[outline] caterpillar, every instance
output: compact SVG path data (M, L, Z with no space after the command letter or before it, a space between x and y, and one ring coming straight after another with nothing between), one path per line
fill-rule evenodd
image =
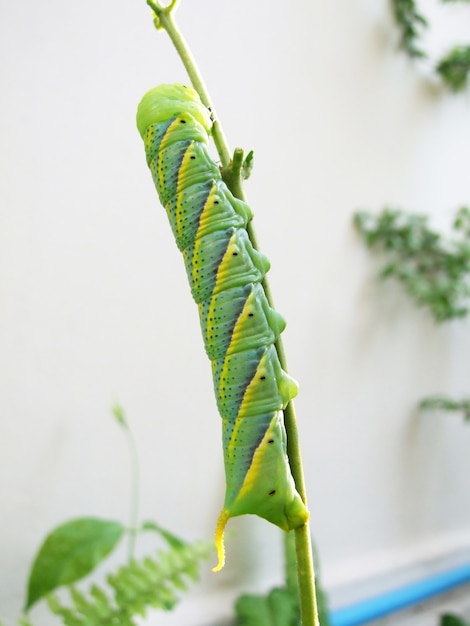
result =
M245 514L255 514L288 531L304 525L310 516L295 487L286 452L286 433L281 411L298 392L298 384L282 370L274 343L285 327L285 320L268 303L262 284L263 279L270 266L268 259L251 245L246 229L253 213L245 202L233 196L222 178L219 168L207 151L212 125L211 114L191 87L179 84L162 84L146 93L138 106L137 125L145 146L147 160L161 203L165 208L178 248L182 252L192 295L198 307L205 350L211 362L215 395L221 417L226 483L225 501L216 526L217 571L222 568L225 560L223 537L228 518Z

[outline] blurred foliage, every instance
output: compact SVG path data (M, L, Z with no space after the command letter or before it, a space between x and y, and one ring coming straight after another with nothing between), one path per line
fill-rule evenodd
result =
M354 217L354 223L368 247L384 251L392 258L381 271L382 278L394 277L399 280L417 305L428 309L438 323L467 316L469 312L470 280L470 210L464 206L458 211L453 224L454 237L446 238L429 228L428 217L386 208L377 217L365 212L357 213ZM419 405L420 409L442 410L452 412L462 412L465 420L470 422L470 397L456 400L444 395L435 395L424 398Z
M66 626L136 626L140 618L146 615L148 608L170 610L178 603L180 592L187 589L189 581L196 581L199 576L199 564L214 552L213 542L189 544L153 522L145 522L140 530L156 532L168 546L168 550L159 550L155 556L147 556L140 560L132 559L106 576L106 584L93 584L86 593L80 590L73 584L93 572L119 542L124 532L120 523L92 518L80 518L63 524L55 529L46 537L31 567L25 611L29 610L38 600L45 599L51 612L59 617ZM53 592L64 586L69 590L69 602L66 606ZM23 626L32 626L26 614L18 623Z
M421 409L440 410L462 413L465 420L470 422L470 398L464 398L460 400L455 400L446 396L440 395L425 397L419 404Z
M196 581L199 576L199 562L209 556L214 548L200 542L193 545L185 544L158 552L156 557L146 557L140 561L134 560L122 566L115 573L107 575L107 586L92 585L88 593L83 593L74 586L69 586L70 598L69 606L63 605L56 595L49 595L47 599L50 610L61 618L65 626L137 626L150 608L168 611L174 608L179 600L179 593L188 589L188 581Z
M411 57L425 57L426 53L418 47L417 43L421 35L421 31L427 28L428 23L424 16L418 12L416 4L413 0L392 0L393 9L395 18L402 31L401 45Z
M457 46L446 55L438 64L436 69L446 84L454 91L463 91L468 85L470 70L470 46Z
M440 626L470 626L470 622L469 622L462 617L458 616L454 614L443 614L441 617Z
M454 237L446 238L429 228L427 216L410 214L397 210L386 208L377 217L365 212L357 213L354 217L355 225L368 247L385 251L391 258L380 273L383 278L394 277L400 281L416 304L429 310L437 322L464 317L469 313L468 300L470 293L469 277L470 273L470 210L465 207L459 210L453 224Z
M235 604L236 621L234 626L301 626L295 543L295 532L285 534L285 581L283 586L271 589L264 595L245 594L239 597ZM327 595L322 588L319 569L319 560L316 550L314 550L317 607L320 626L330 626Z
M25 613L17 622L22 626L32 626L28 612L38 601L45 600L51 612L59 617L66 626L136 626L138 620L145 616L148 608L170 610L178 603L181 590L186 591L189 582L197 580L201 561L207 559L214 550L214 541L189 544L151 520L138 526L137 518L139 483L137 452L131 430L122 408L117 405L112 409L115 420L126 430L131 457L132 484L130 503L131 514L129 528L125 527L119 522L90 517L74 519L59 525L47 535L31 565L24 608ZM88 591L79 590L75 584L94 572L126 536L130 539L127 560L114 571L110 571L101 585L92 584ZM144 532L154 532L163 542L166 549L138 560L134 558L135 536ZM57 590L64 587L69 591L69 602L65 605L56 594Z
M298 600L287 587L279 587L271 590L265 595L259 595L249 594L243 595L237 600L235 606L236 618L236 626L300 626L300 612Z
M423 14L419 11L415 0L392 0L392 7L395 19L401 31L401 46L412 58L427 58L427 53L420 47L419 42L424 31L429 27L429 23ZM468 86L470 71L470 46L460 45L450 50L437 64L435 70L446 86L455 92L463 91ZM470 0L440 0L445 4L460 2L468 4Z
M93 518L79 518L65 523L56 528L47 536L34 560L29 577L25 610L29 610L36 602L45 597L53 590L61 586L73 583L89 574L116 546L125 531L121 523Z

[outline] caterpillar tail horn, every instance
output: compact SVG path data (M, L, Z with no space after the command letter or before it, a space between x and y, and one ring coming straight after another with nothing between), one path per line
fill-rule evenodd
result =
M213 568L212 572L217 572L221 570L225 563L225 556L224 535L225 527L230 516L230 515L227 509L223 509L220 514L217 523L215 534L215 542L217 553L218 558L218 562L217 566Z

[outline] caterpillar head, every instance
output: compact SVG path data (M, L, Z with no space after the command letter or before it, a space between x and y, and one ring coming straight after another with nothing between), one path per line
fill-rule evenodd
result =
M142 138L150 125L172 119L183 113L189 113L209 134L212 124L209 110L201 101L196 91L191 87L181 84L162 84L152 89L145 94L139 104L137 114L137 126Z

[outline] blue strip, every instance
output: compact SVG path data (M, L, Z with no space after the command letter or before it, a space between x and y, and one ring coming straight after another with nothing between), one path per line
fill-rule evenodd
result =
M432 597L458 586L470 582L470 563L468 564L409 585L331 612L330 617L331 626L359 626L368 622L374 620Z

